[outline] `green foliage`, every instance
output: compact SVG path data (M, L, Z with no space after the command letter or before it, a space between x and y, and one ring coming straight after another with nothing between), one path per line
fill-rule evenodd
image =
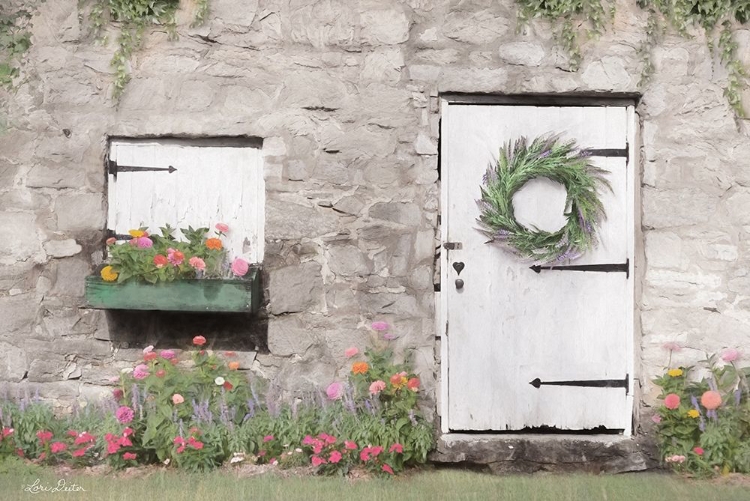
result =
M154 283L179 279L206 278L222 278L225 273L224 267L226 252L219 239L224 234L217 230L215 236L208 236L209 228L194 229L190 227L180 230L187 241L177 241L173 235L175 230L168 225L160 229L161 235L148 235L146 227L131 231L132 240L128 244L116 245L112 239L108 247L109 255L109 263L116 276L118 282L134 279ZM206 268L201 270L190 263L191 258L200 258ZM107 272L106 268L101 275L106 279Z
M553 136L536 138L529 144L525 138L521 138L514 143L508 142L500 152L497 162L488 168L481 192L479 225L490 240L506 246L523 258L542 263L560 263L569 259L574 259L596 245L596 224L606 216L597 192L600 187L609 187L609 183L603 176L605 171L592 165L586 155L577 149L573 141L563 143ZM563 228L552 233L535 228L527 229L517 222L514 215L513 195L531 179L544 177L560 183L567 189L566 214L567 222Z
M27 2L24 7L16 7L12 4L0 5L0 85L11 88L14 78L18 77L19 71L18 64L21 57L31 46L31 34L28 30L28 23L31 18L36 2Z
M129 68L129 61L133 53L141 46L143 33L148 26L163 26L167 31L171 39L176 39L175 13L179 6L179 0L95 0L90 15L90 21L95 31L99 36L107 20L120 26L120 34L118 38L118 47L112 59L111 64L115 71L114 92L115 99L119 99L123 92L126 85L130 79ZM201 25L205 20L208 13L208 0L199 0L193 25Z
M740 94L747 84L747 71L737 59L737 45L733 38L732 28L738 24L746 24L750 18L750 0L635 0L639 6L650 13L646 31L646 41L639 51L644 62L641 82L645 83L653 72L653 66L650 54L651 48L656 44L667 25L683 36L689 36L688 27L696 26L705 30L710 49L718 48L720 59L725 65L729 73L725 96L738 116L745 116ZM570 57L571 70L575 71L580 64L581 56L577 26L589 37L595 37L602 33L606 23L614 14L614 6L602 0L517 0L519 7L519 21L521 25L536 17L542 17L560 26L557 33L558 40Z
M698 381L690 380L692 367L671 368L653 382L662 389L660 397L663 401L656 416L658 440L662 457L675 470L703 476L733 472L750 473L750 389L748 385L749 367L740 368L734 361L721 364L716 356L711 356L704 363L709 375ZM708 396L720 397L721 403L706 400Z

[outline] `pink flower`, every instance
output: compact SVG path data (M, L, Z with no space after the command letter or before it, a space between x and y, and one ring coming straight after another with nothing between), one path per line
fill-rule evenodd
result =
M84 456L87 450L87 448L80 448L82 449L75 450L72 454L73 457L80 457Z
M166 375L166 371L163 369L159 369L155 374L157 378L162 378Z
M382 471L383 471L391 475L395 474L394 473L391 467L387 464L383 464L382 467Z
M381 380L377 380L372 383L369 388L369 391L371 395L376 395L382 391L386 389L386 384L385 382Z
M701 403L706 409L711 410L715 410L720 406L722 402L722 398L720 393L716 391L706 391L701 397Z
M263 441L265 443L274 440L274 436L272 435L266 435L268 436L264 436Z
M127 452L126 451L123 455L123 459L126 460L135 460L137 456L135 453Z
M730 363L735 361L739 359L740 358L740 354L738 350L734 349L727 349L722 353L721 357L724 362Z
M113 245L116 243L116 239L115 237L111 237L107 239L105 243L109 246Z
M389 341L392 340L396 339L396 337L394 334L390 333L385 333L383 336L384 339Z
M675 342L667 342L662 345L662 348L668 351L678 352L682 350L682 346L679 344Z
M176 355L174 351L172 350L162 350L160 353L160 357L164 359L169 360L173 359Z
M315 439L309 435L306 435L302 441L302 445L312 445L315 443Z
M123 436L126 437L131 436L134 434L134 430L132 428L128 427L127 427L123 429Z
M215 227L218 231L222 233L226 233L229 231L229 227L227 224L223 223L217 223L215 226Z
M178 405L184 402L184 397L181 395L177 393L176 393L172 396L172 400L173 404Z
M334 451L330 454L329 458L329 462L334 464L339 462L342 458L342 454L338 451Z
M144 361L149 361L154 360L158 357L157 353L152 351L145 354L144 355Z
M417 378L412 378L408 380L407 384L407 388L415 392L418 391L420 384L420 380Z
M673 410L678 408L680 404L680 397L673 393L666 395L664 400L664 404L668 409Z
M122 406L117 409L116 413L116 417L119 422L123 424L129 423L133 420L134 416L134 410L127 406Z
M249 264L244 259L240 258L236 258L231 265L231 270L234 275L239 276L243 276L248 273L249 268Z
M704 449L700 447L694 447L693 450L693 452L699 456L702 456L704 453Z
M350 358L355 356L359 353L359 349L358 348L353 346L347 349L346 349L344 353L347 358Z
M399 453L403 453L403 446L399 443L394 443L389 449L389 453L393 453L394 452Z
M349 450L355 450L358 448L356 443L352 441L345 441L344 444L346 449Z
M154 347L153 345L150 345L143 349L143 354L145 355L153 351Z
M175 266L178 266L182 264L184 260L184 254L181 252L173 248L167 248L167 258L170 263Z
M2 438L5 438L14 433L14 429L12 428L7 427L3 427L2 432Z
M685 462L686 457L683 455L675 455L665 458L666 463L676 463L680 464Z
M199 346L201 346L205 344L206 343L206 339L204 336L200 335L193 337L193 344Z
M321 465L326 463L326 460L317 456L312 456L311 461L313 466L317 467Z
M51 444L51 448L50 449L53 454L64 451L67 449L67 445L65 443L61 442L55 442Z
M337 440L334 436L323 433L320 433L318 436L319 438L329 445L335 444Z
M139 364L134 368L133 373L133 377L136 379L141 380L146 378L149 374L148 370L148 366L144 364Z
M327 388L326 393L329 400L336 400L341 398L343 394L344 389L342 384L338 382L332 382Z
M154 245L152 241L149 237L143 236L136 239L136 244L138 248L150 248Z
M662 419L660 415L656 414L653 414L651 418L652 421L657 424L661 423Z
M194 256L189 259L189 263L194 269L204 271L206 266L204 260L198 257Z
M371 324L371 328L376 331L384 331L388 330L389 326L387 322L381 321L376 321Z
M378 456L384 449L380 446L376 446L371 448L370 452L374 458L375 457Z

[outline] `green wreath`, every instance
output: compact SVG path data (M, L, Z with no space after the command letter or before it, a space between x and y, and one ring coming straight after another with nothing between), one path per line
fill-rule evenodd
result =
M538 264L556 264L575 259L596 246L598 225L606 216L598 191L600 187L612 188L604 176L606 171L590 164L588 153L578 148L574 141L560 142L558 136L544 136L534 139L530 145L525 137L505 144L496 163L488 167L481 190L481 199L477 201L481 213L478 219L482 232L491 239L486 243L497 243L525 259L533 260ZM559 230L552 233L535 228L526 228L515 219L512 197L527 182L540 176L561 183L567 190L565 218L568 222Z

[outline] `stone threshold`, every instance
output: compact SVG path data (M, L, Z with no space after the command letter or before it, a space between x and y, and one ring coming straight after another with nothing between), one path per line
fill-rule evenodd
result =
M643 436L556 434L489 434L447 433L438 437L436 448L430 455L430 460L435 463L460 465L489 470L493 473L574 472L607 473L618 473L642 471L658 467L658 454L654 445Z

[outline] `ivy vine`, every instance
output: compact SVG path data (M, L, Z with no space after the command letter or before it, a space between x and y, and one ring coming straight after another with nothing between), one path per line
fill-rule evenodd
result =
M132 55L142 44L143 33L148 26L161 26L165 28L171 41L177 38L175 14L179 6L180 0L96 0L90 12L90 21L96 34L101 40L106 41L101 35L103 29L107 21L119 25L118 47L113 56L111 64L115 71L114 89L113 98L119 99L130 79L129 62ZM196 0L196 9L193 26L201 25L206 19L209 9L208 0Z
M666 29L670 27L682 36L689 37L688 27L693 26L701 28L705 31L709 49L717 52L728 73L727 85L723 92L729 103L739 117L745 116L741 95L747 83L748 71L737 58L737 43L733 35L735 26L747 24L750 19L750 0L636 0L637 6L649 12L644 44L639 50L643 63L642 84L647 81L653 71L651 49L658 43ZM602 33L607 23L614 16L614 6L602 0L516 0L518 4L519 27L533 18L540 17L559 24L557 35L559 42L569 55L571 71L577 70L582 58L579 38L582 34L588 37L596 37Z

